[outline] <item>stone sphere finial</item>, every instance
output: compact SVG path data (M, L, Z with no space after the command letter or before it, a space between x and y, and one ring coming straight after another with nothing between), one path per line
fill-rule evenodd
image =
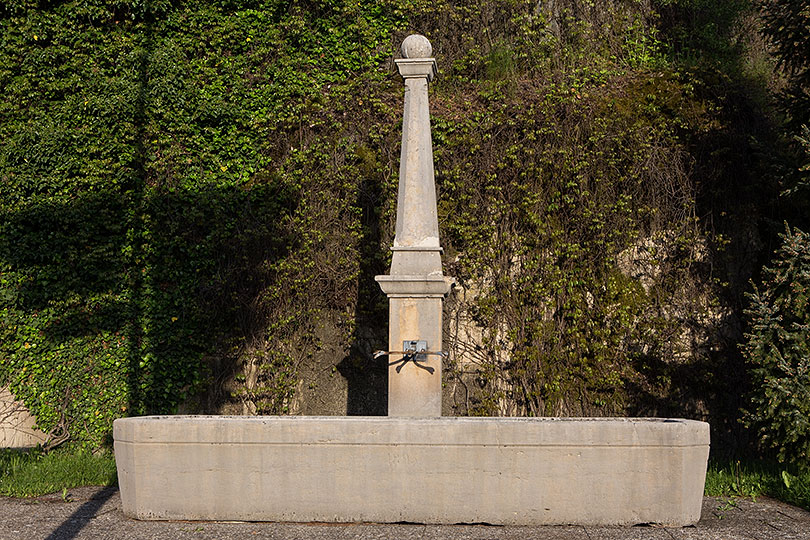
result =
M419 34L413 34L404 39L401 46L401 50L403 57L408 59L425 58L430 58L432 54L432 46L427 38Z

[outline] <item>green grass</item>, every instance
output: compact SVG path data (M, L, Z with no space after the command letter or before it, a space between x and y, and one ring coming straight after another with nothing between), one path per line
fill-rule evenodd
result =
M0 495L20 497L37 496L85 485L114 485L117 481L115 462L112 453L94 455L86 451L64 448L45 453L38 450L23 451L0 449Z
M750 497L754 499L760 495L769 496L794 505L810 510L810 470L799 471L794 468L786 467L777 464L764 462L716 461L712 460L709 464L706 480L705 493L711 496L742 497Z

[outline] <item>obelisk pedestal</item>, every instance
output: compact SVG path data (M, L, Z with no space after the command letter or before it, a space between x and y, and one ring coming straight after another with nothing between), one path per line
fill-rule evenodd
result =
M410 35L402 44L403 59L395 60L400 74L405 79L405 93L400 173L397 204L396 230L390 274L375 277L389 299L389 366L388 415L418 417L441 416L442 372L442 299L449 291L452 280L442 275L435 188L428 97L428 83L436 75L436 62L431 56L432 48L428 40L420 35Z

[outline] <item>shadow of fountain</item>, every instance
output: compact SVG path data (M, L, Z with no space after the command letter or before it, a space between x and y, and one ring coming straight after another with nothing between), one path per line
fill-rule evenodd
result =
M387 349L388 301L373 277L387 272L388 261L385 250L381 249L380 202L384 196L381 179L370 172L362 181L357 196L356 205L362 209L362 230L359 244L360 254L360 274L358 278L358 291L355 309L356 323L351 339L351 350L336 366L338 371L347 381L346 415L387 415L388 373L387 357L373 358L373 350Z
M388 372L386 357L382 357L375 360L368 356L362 355L354 349L337 366L338 371L347 381L347 391L346 414L350 416L387 416Z

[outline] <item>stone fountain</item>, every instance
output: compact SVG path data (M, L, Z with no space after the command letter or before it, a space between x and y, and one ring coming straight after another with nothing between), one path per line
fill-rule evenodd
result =
M473 418L441 417L442 301L453 281L442 275L427 89L437 71L429 41L415 34L404 41L397 67L406 84L396 230L390 274L375 278L389 298L389 350L379 353L389 360L389 417L152 416L119 419L114 422L115 453L124 514L139 519L355 522L484 523L518 525L563 524L600 525L630 525L644 522L683 527L699 521L709 447L709 427L707 423L678 419L618 418Z
M389 363L388 416L441 417L442 373L442 299L450 290L452 279L443 276L442 272L433 163L428 96L428 84L437 72L435 59L431 58L432 48L428 40L420 35L410 35L402 44L403 59L395 60L399 72L405 81L405 92L400 172L398 191L395 235L390 275L380 275L375 278L389 299L389 358L397 356L401 358Z

